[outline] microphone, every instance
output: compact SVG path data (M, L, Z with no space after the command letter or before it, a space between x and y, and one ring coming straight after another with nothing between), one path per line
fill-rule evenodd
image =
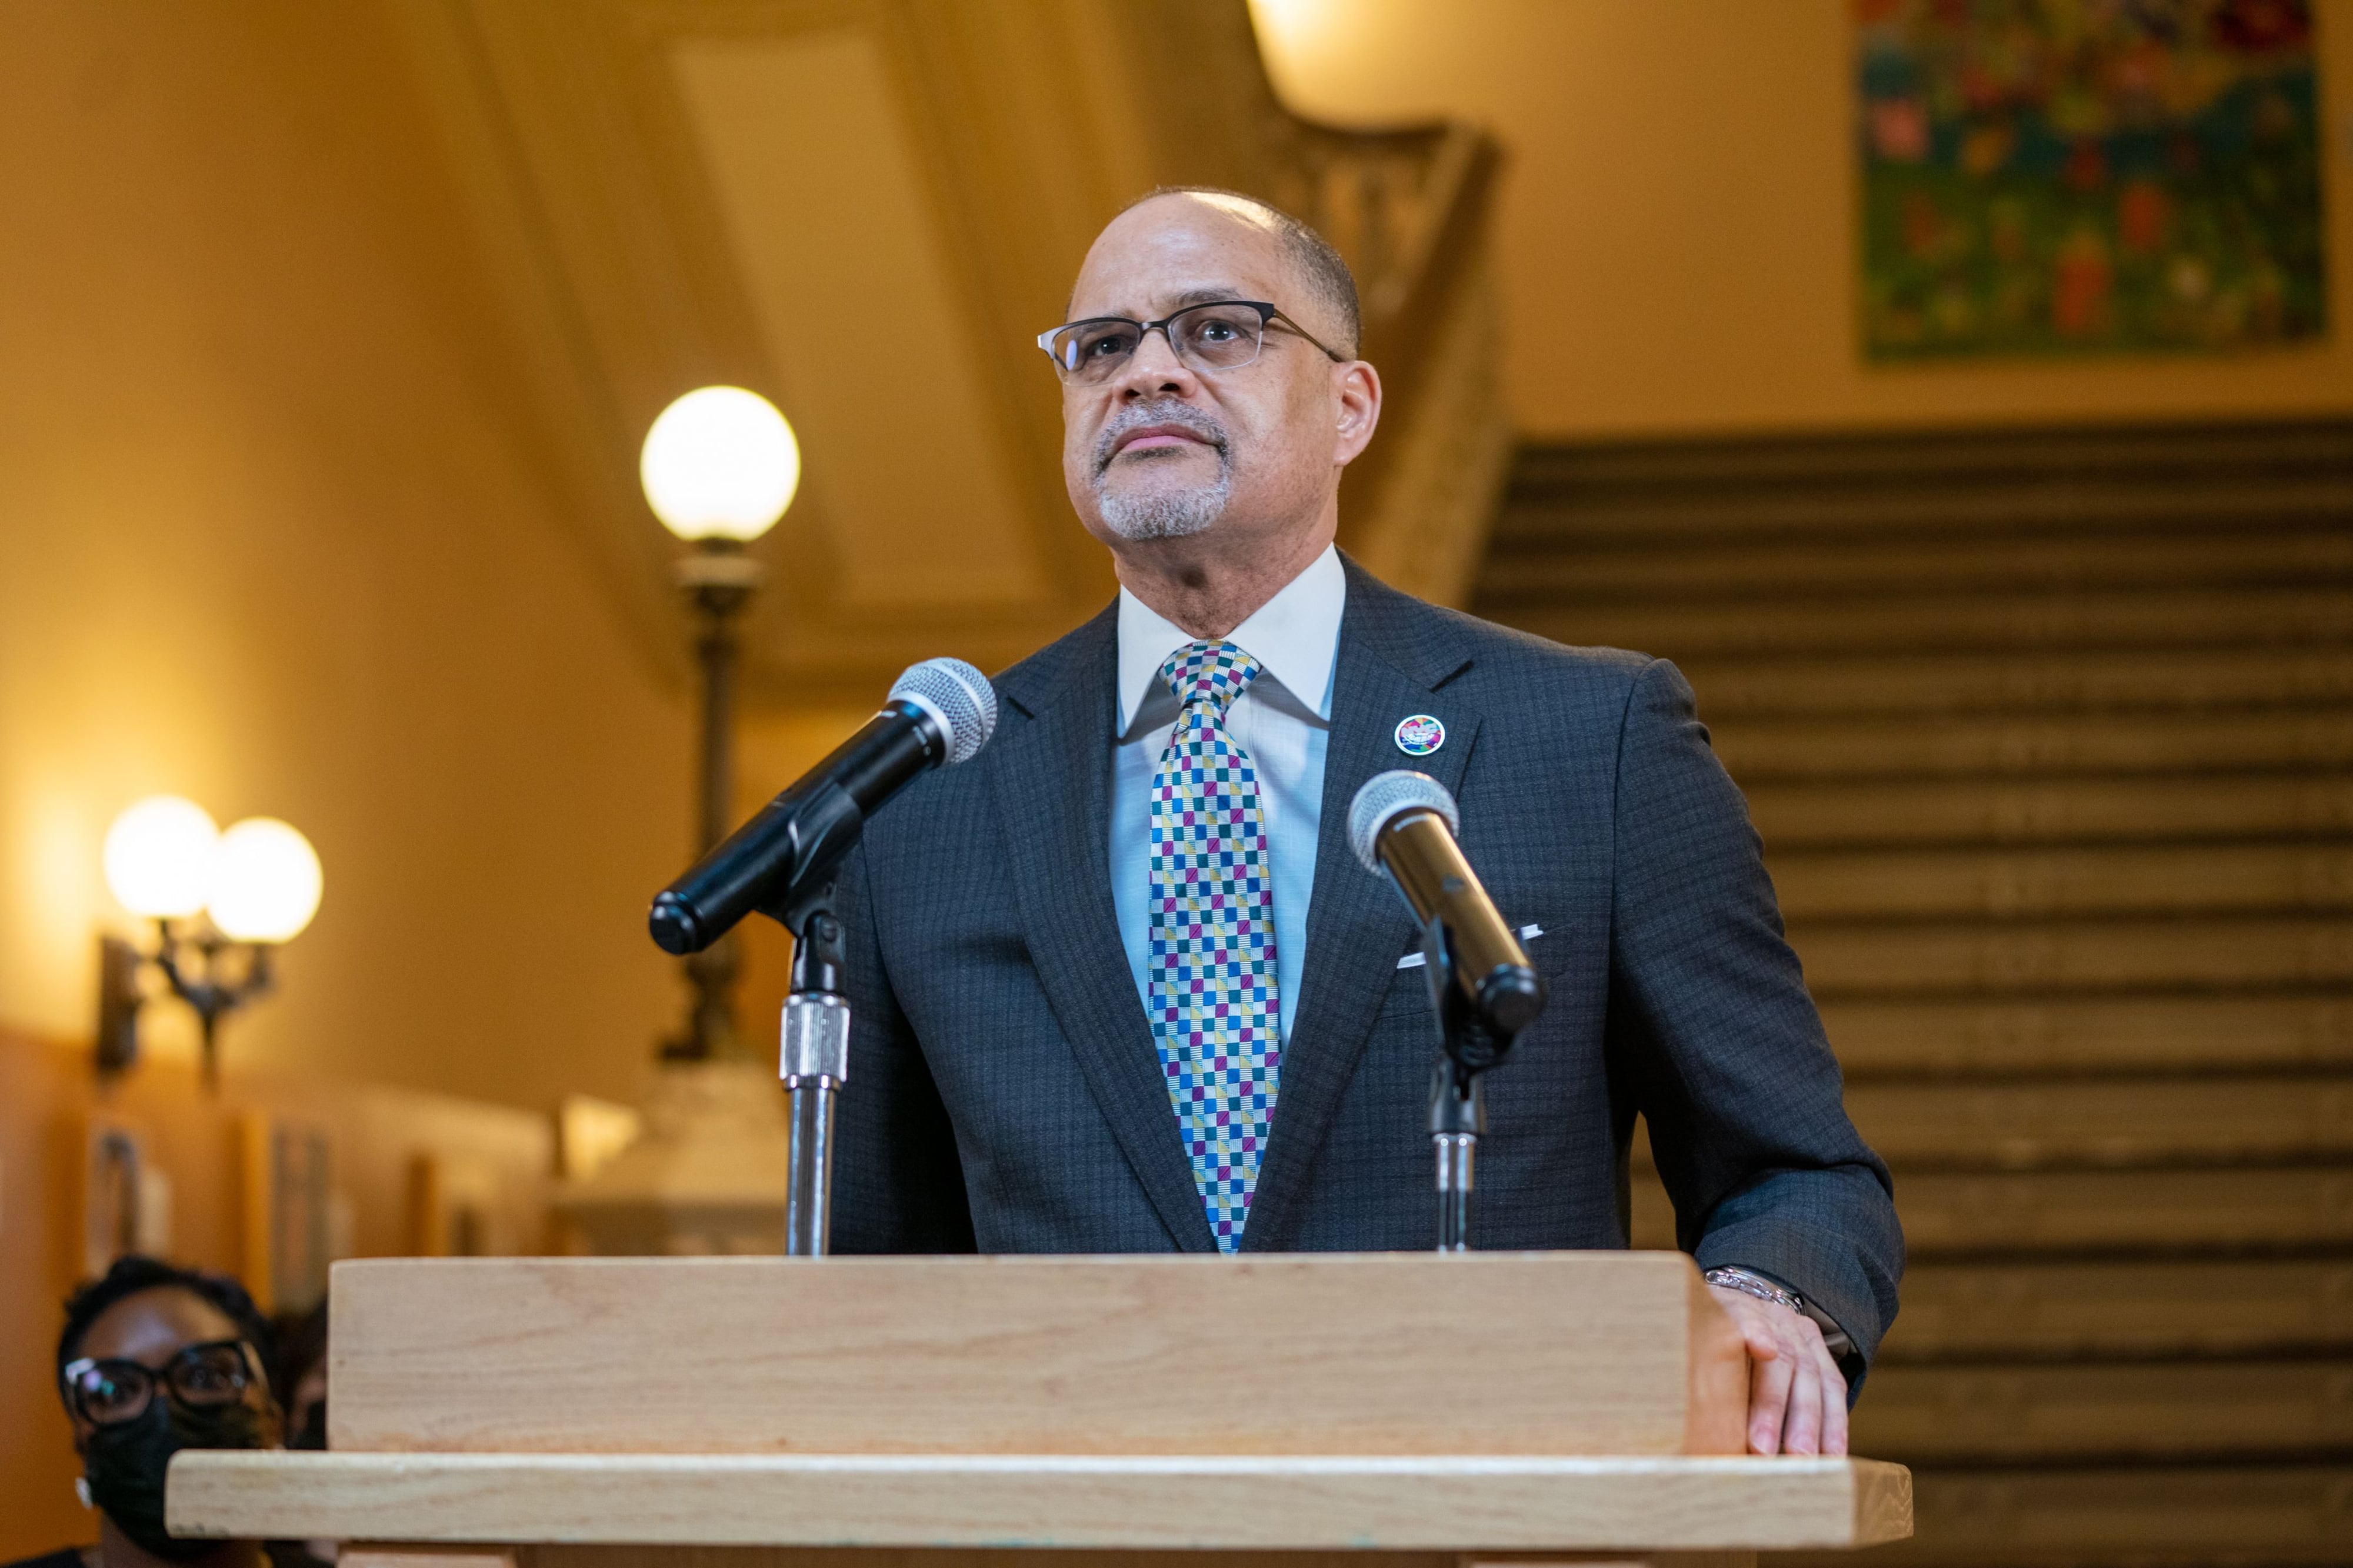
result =
M893 685L884 707L859 731L654 898L648 921L654 942L667 952L682 955L702 951L755 909L789 920L784 912L821 887L857 841L866 820L922 772L970 760L990 738L997 718L997 696L984 674L965 661L941 657L911 666Z
M1440 926L1449 945L1455 982L1486 1026L1506 1041L1532 1023L1546 1002L1546 986L1461 853L1456 838L1460 819L1456 802L1441 784L1421 773L1397 769L1373 777L1355 795L1348 819L1349 842L1366 869L1388 878L1422 927Z

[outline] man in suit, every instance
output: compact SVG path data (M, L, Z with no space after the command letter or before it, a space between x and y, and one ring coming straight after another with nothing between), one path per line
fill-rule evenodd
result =
M1356 864L1345 839L1347 805L1367 777L1403 765L1432 773L1459 799L1463 848L1549 984L1550 1005L1489 1078L1472 1242L1485 1249L1626 1247L1629 1148L1635 1115L1644 1115L1680 1233L1746 1334L1752 1361L1750 1444L1757 1452L1844 1452L1848 1398L1894 1313L1903 1251L1884 1166L1856 1135L1739 795L1710 751L1688 687L1670 664L1621 651L1567 648L1423 604L1384 586L1335 550L1340 475L1373 437L1382 402L1345 263L1296 219L1232 193L1185 189L1145 197L1104 229L1079 273L1066 326L1040 337L1063 386L1067 487L1080 520L1111 551L1123 588L1113 606L998 678L1000 727L973 763L928 775L871 825L840 884L855 1026L853 1076L840 1100L833 1241L840 1252L1427 1249L1437 1238L1426 1104L1435 1031L1412 923L1392 889Z

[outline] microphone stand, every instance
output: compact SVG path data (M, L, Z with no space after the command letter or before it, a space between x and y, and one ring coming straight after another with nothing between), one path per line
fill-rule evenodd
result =
M787 1257L822 1257L829 1248L830 1179L836 1095L846 1079L851 1006L839 989L844 959L842 926L830 909L834 887L830 881L791 907L786 923L796 937L789 993L783 1005L779 1072L789 1100L789 1164L785 1247Z
M1434 1070L1430 1103L1430 1127L1436 1159L1436 1186L1439 1207L1439 1251L1454 1252L1470 1250L1469 1236L1476 1146L1486 1127L1482 1080L1477 1075L1462 1073L1451 1063L1442 1058Z
M1512 1041L1493 1030L1455 983L1455 964L1450 937L1441 921L1432 921L1424 930L1425 969L1439 1027L1440 1050L1433 1066L1430 1107L1430 1128L1434 1150L1440 1252L1469 1251L1477 1143L1486 1129L1482 1074L1500 1061Z

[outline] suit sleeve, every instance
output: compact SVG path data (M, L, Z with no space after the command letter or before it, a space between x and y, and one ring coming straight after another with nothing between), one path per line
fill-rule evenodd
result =
M846 859L834 906L845 927L846 989L852 1009L848 1081L837 1099L830 1249L842 1254L950 1253L977 1249L952 1124L913 1029L892 993L875 910L867 854L861 847Z
M1621 730L1618 771L1609 1024L1613 1071L1631 1080L1678 1222L1678 1243L1705 1268L1736 1264L1783 1281L1837 1321L1854 1346L1844 1365L1852 1386L1860 1379L1894 1313L1905 1250L1886 1166L1861 1139L1842 1106L1842 1079L1785 930L1743 798L1712 752L1689 686L1671 663L1651 661L1634 680Z

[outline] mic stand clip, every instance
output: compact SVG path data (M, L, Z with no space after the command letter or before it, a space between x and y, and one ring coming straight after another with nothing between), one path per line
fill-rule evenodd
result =
M1440 1048L1433 1066L1430 1109L1430 1128L1434 1150L1440 1252L1468 1251L1477 1145L1486 1128L1482 1074L1500 1061L1513 1042L1497 1034L1455 982L1455 964L1450 935L1441 921L1433 920L1424 929L1425 973L1439 1026Z
M830 909L834 887L829 880L788 908L785 922L795 935L790 992L783 1005L779 1073L789 1100L789 1163L785 1246L787 1257L822 1257L829 1247L829 1193L836 1095L847 1079L851 1008L839 988L844 960L842 926Z

